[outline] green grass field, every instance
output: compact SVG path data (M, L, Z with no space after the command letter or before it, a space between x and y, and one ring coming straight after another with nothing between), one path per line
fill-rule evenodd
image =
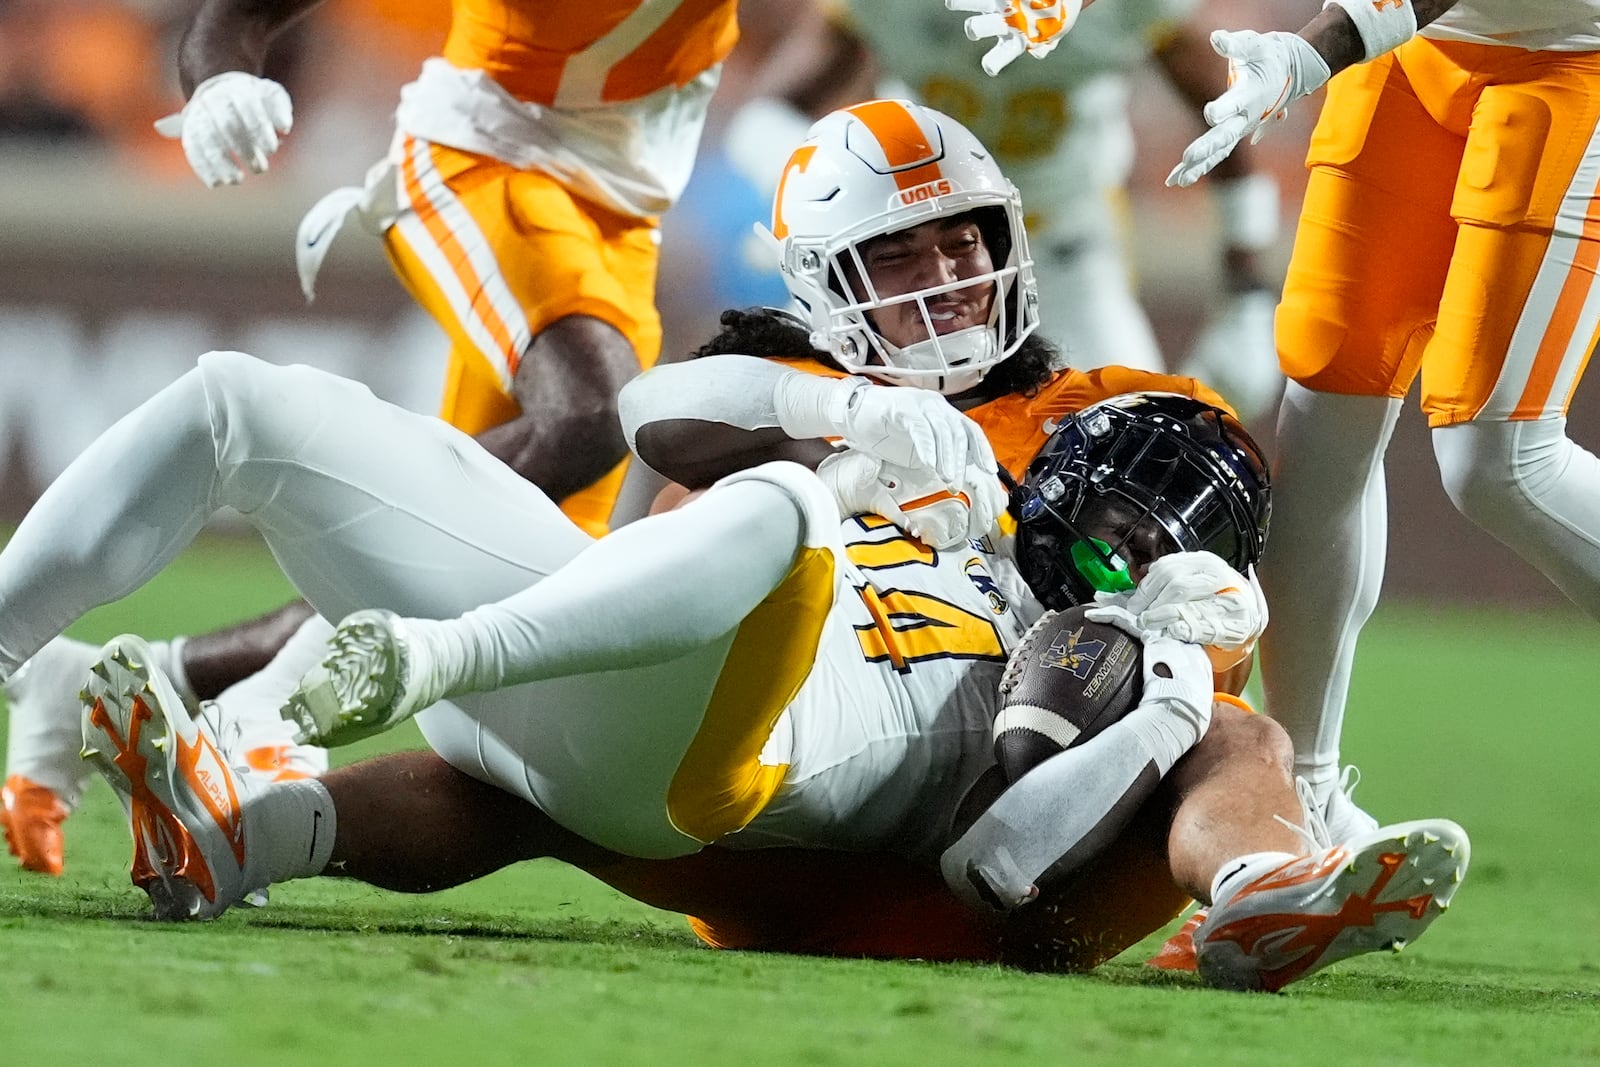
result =
M128 835L112 793L98 782L70 825L66 877L52 880L0 865L0 1064L165 1063L197 1060L234 1065L301 1063L782 1063L1451 1064L1600 1064L1600 846L1596 715L1600 676L1594 624L1573 615L1551 619L1386 607L1366 635L1345 749L1367 775L1358 798L1379 816L1449 815L1473 835L1473 865L1450 913L1405 954L1351 960L1272 997L1225 994L1140 967L1137 950L1087 976L1037 976L987 967L825 960L703 950L677 917L645 908L555 864L531 863L448 893L410 898L328 879L276 886L268 909L235 911L210 924L166 928L143 920L145 898L127 883ZM136 597L97 612L72 632L95 641L129 628L157 637L242 618L282 601L288 588L264 552L225 540L202 544ZM409 729L387 745L419 743Z

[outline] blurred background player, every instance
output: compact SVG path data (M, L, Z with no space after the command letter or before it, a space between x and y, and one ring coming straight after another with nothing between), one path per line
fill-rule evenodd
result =
M985 46L968 41L939 5L917 0L861 0L838 6L828 23L827 50L809 70L795 63L775 75L791 78L741 109L726 135L725 152L768 193L777 187L779 163L810 121L842 103L840 92L908 96L950 115L979 137L1023 193L1041 293L1040 313L1044 333L1062 348L1065 361L1085 369L1114 364L1154 371L1171 364L1219 389L1249 421L1275 401L1281 387L1272 342L1272 313L1277 294L1276 267L1265 261L1279 231L1279 191L1273 177L1242 152L1208 183L1220 216L1225 299L1180 358L1163 359L1149 320L1138 300L1128 252L1128 186L1135 150L1130 110L1134 71L1152 59L1169 87L1196 109L1222 89L1206 34L1193 17L1200 0L1135 0L1100 4L1085 12L1047 63L1016 62L992 78L977 68ZM875 84L860 77L876 70Z
M572 8L511 0L458 0L440 56L424 61L421 76L402 90L392 153L369 172L366 188L341 190L320 202L304 220L298 245L306 294L339 228L352 216L380 234L398 278L451 339L441 414L550 495L582 527L597 535L611 523L628 455L614 407L617 388L660 355L661 325L654 302L660 239L658 220L687 182L710 99L738 34L735 1L675 3L628 0ZM159 127L179 139L196 174L209 186L233 184L264 171L293 123L291 100L282 85L261 75L273 40L317 8L321 0L206 0L195 13L179 49L180 74L189 102ZM75 804L83 783L79 768L58 765L72 742L47 695L73 691L93 648L62 641L11 688L12 722L0 815L12 850L29 869L60 873L62 820ZM213 657L262 667L309 613L299 604L245 626L158 653L184 693L217 691L206 673ZM774 5L757 3L758 44L734 68L743 80L754 79L780 40ZM808 3L784 3L782 34L799 46L821 24ZM262 759L277 740L268 722Z
M1335 830L1373 824L1349 799L1339 768L1340 737L1357 637L1380 597L1387 545L1384 456L1405 396L1418 377L1444 489L1459 510L1542 572L1581 609L1600 617L1600 459L1568 438L1566 413L1600 331L1600 303L1594 287L1600 240L1592 225L1600 160L1600 1L1562 0L1535 4L1471 0L1401 0L1386 5L1334 0L1298 33L1218 32L1215 49L1228 60L1231 89L1204 109L1213 130L1193 142L1169 181L1189 183L1296 100L1327 83L1326 100L1307 155L1311 173L1278 319L1278 345L1288 385L1278 424L1279 528L1262 579L1274 597L1275 623L1262 653L1269 712L1291 732L1299 773L1313 784Z

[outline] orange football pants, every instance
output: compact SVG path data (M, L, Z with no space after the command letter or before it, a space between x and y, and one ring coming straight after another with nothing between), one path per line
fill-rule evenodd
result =
M1191 902L1188 894L1174 885L1166 857L1166 836L1171 810L1160 803L1147 805L1124 832L1067 884L1051 889L1041 900L1013 914L1003 925L966 907L946 888L938 871L890 856L773 847L743 851L715 847L672 860L649 861L620 857L608 864L586 864L584 869L620 891L653 906L692 915L688 922L699 939L716 948L852 957L993 961L1036 970L1083 971L1105 962L1170 922Z
M551 175L517 168L491 158L407 137L402 175L402 213L384 237L394 270L415 299L448 333L451 350L440 414L448 422L473 435L507 421L521 413L511 389L523 355L544 328L569 315L593 316L613 326L631 343L642 369L655 364L661 347L661 326L654 299L659 250L657 221L619 214L577 197ZM605 534L626 466L626 459L596 483L560 502L561 510L593 536ZM565 373L562 367L549 367L539 373Z
M1600 330L1600 295L1593 284L1600 257L1600 138L1600 52L1544 52L1416 38L1385 57L1345 70L1331 81L1306 161L1311 171L1277 321L1277 342L1284 374L1311 389L1340 394L1403 397L1421 372L1423 409L1434 427L1476 420L1529 420L1563 415Z

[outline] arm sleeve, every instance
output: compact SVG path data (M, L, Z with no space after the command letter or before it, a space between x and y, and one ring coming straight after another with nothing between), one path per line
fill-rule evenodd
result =
M714 355L679 363L659 365L632 379L619 393L619 414L629 448L636 449L638 431L647 424L675 420L690 420L721 423L749 431L780 426L775 395L782 378L802 372L756 357L737 355Z

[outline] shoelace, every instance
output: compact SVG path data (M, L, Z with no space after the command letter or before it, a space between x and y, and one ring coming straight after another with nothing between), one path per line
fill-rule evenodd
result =
M1353 792L1361 780L1361 772L1355 764L1347 764L1341 772L1336 786L1344 795L1353 805Z
M1321 807L1316 801L1314 790L1302 776L1295 776L1296 791L1302 811L1304 825L1298 825L1276 814L1272 817L1300 836L1311 846L1310 851L1315 852L1332 847L1331 837Z
M244 732L243 725L238 718L224 715L220 703L214 700L200 701L195 717L208 727L219 755L237 773L250 773L250 769L243 755Z

